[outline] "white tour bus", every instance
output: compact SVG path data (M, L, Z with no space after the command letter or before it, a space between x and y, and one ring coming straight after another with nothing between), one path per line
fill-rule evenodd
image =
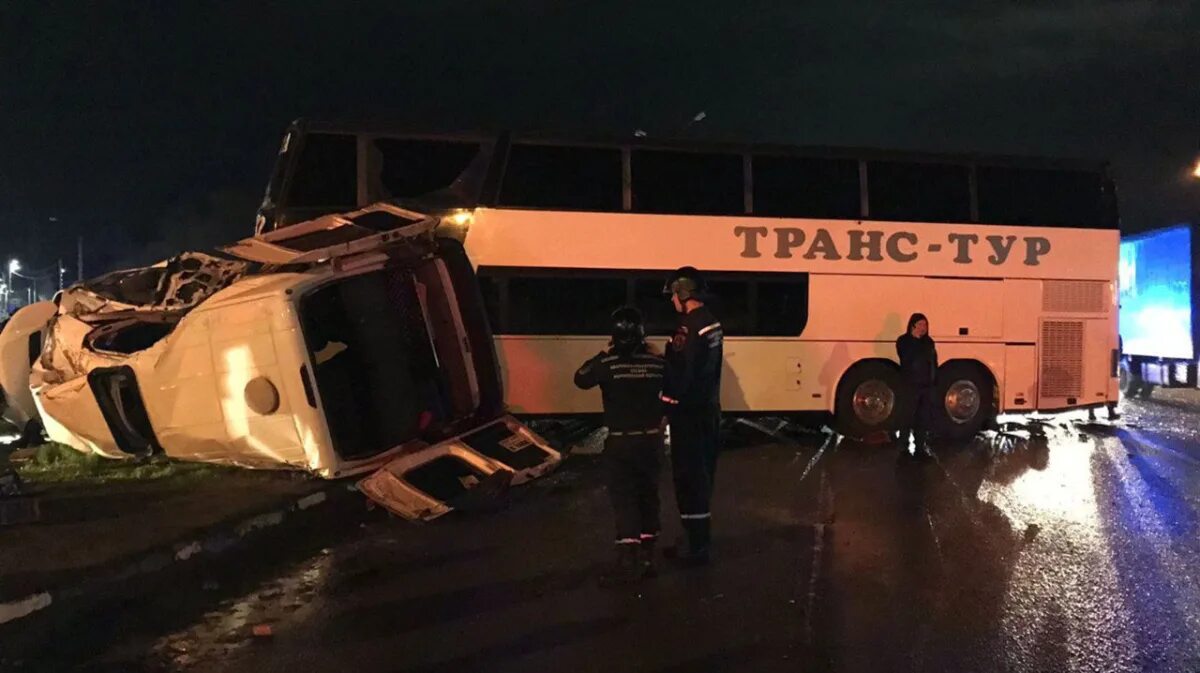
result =
M418 134L367 124L323 124L298 120L287 131L255 228L261 234L324 214L389 199L421 211L452 211L478 276L503 373L505 401L514 413L532 416L595 413L600 396L573 387L571 372L605 343L608 313L620 304L636 304L645 314L649 333L665 340L674 319L662 292L665 274L678 266L693 265L706 274L726 336L722 402L727 412L780 415L829 410L842 431L857 436L896 427L908 404L899 384L894 343L913 311L927 314L939 353L940 430L948 436L970 436L998 413L1110 406L1118 401L1116 284L1119 239L1114 188L1101 162L917 154L871 150L701 144L640 139L564 140L514 134Z

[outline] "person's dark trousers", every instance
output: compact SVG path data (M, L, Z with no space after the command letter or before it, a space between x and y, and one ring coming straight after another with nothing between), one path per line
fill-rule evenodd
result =
M711 501L715 479L715 472L720 440L720 408L715 406L707 408L671 410L670 419L672 469L677 503L683 527L688 537L689 553L693 555L706 555L711 541Z
M663 434L656 429L650 434L611 434L606 441L604 460L608 490L615 516L617 542L627 544L656 539L660 530L658 485L663 451Z
M930 429L933 422L933 406L937 391L931 386L924 386L918 387L909 385L908 392L911 402L909 417L901 431L900 436L902 453L907 451L911 438L919 455L926 451Z

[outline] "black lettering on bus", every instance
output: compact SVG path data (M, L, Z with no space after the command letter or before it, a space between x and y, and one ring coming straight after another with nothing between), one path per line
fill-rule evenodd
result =
M915 246L918 240L917 236L913 233L909 232L897 232L889 236L886 245L888 256L895 261L902 262L910 262L917 258L917 254L915 251L905 252L901 250L900 245L901 241L907 241L910 245Z
M978 236L974 234L960 234L952 233L947 237L951 243L957 244L958 248L954 262L960 264L970 264L972 260L970 252L970 246L978 242Z
M819 254L827 260L835 261L842 258L837 249L830 232L825 228L818 229L811 245L803 257L807 259L816 259Z
M768 234L769 230L766 226L754 227L738 226L734 228L735 236L745 236L744 246L741 256L745 258L756 258L761 257L761 253L758 248L758 242L759 238Z
M792 257L792 249L800 246L805 241L805 235L802 229L795 228L777 228L775 231L777 239L777 250L774 257L783 259Z
M1051 248L1050 242L1047 238L1041 237L1025 237L1026 247L1027 250L1024 265L1037 266L1040 262L1039 258L1049 252Z
M864 249L866 252L865 259L872 261L883 261L882 246L883 231L871 231L851 230L850 235L850 248L847 260L860 261L864 259Z
M1010 254L1017 237L1013 235L1006 236L990 235L985 238L990 244L993 250L993 254L989 255L988 260L992 265L1001 265L1006 261Z

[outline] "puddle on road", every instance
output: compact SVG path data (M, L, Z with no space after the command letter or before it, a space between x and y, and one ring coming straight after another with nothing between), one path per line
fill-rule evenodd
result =
M173 670L184 670L200 664L219 662L242 649L259 644L267 644L278 636L277 627L286 618L304 617L303 612L312 609L313 600L327 584L334 564L335 554L328 549L295 566L289 571L236 598L224 600L189 627L161 637L148 648L147 657L151 665ZM219 587L209 584L204 589L214 590Z

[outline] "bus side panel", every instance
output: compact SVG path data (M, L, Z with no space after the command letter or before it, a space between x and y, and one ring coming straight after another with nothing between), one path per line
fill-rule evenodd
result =
M1084 395L1079 404L1095 404L1117 400L1112 372L1112 351L1115 346L1112 339L1112 319L1090 319L1085 321L1085 334Z
M810 276L809 317L802 336L807 340L887 341L892 342L905 331L908 318L912 313L927 310L924 287L929 281L920 277L902 277L835 275L815 275ZM888 357L895 357L894 348Z
M972 340L1001 338L1004 334L1002 302L1004 290L1002 280L927 278L921 284L921 294L915 296L924 298L918 311L925 314L929 321L930 336L939 342L958 339Z
M1005 363L1004 376L1000 384L1001 394L999 408L1000 412L1013 411L1030 411L1037 401L1037 353L1035 345L1008 345L1005 349Z
M1004 319L1004 340L1011 344L1034 344L1038 340L1039 320L1042 303L1042 280L1008 279L1004 281L1003 311Z
M722 406L725 411L762 413L800 411L832 411L837 386L845 372L858 361L866 359L895 359L894 341L860 342L809 341L727 337L724 346L725 361L722 376ZM531 415L600 413L601 399L598 390L578 390L573 383L574 370L607 345L607 339L602 337L543 337L504 336L496 338L496 347L504 374L505 398L512 413Z

